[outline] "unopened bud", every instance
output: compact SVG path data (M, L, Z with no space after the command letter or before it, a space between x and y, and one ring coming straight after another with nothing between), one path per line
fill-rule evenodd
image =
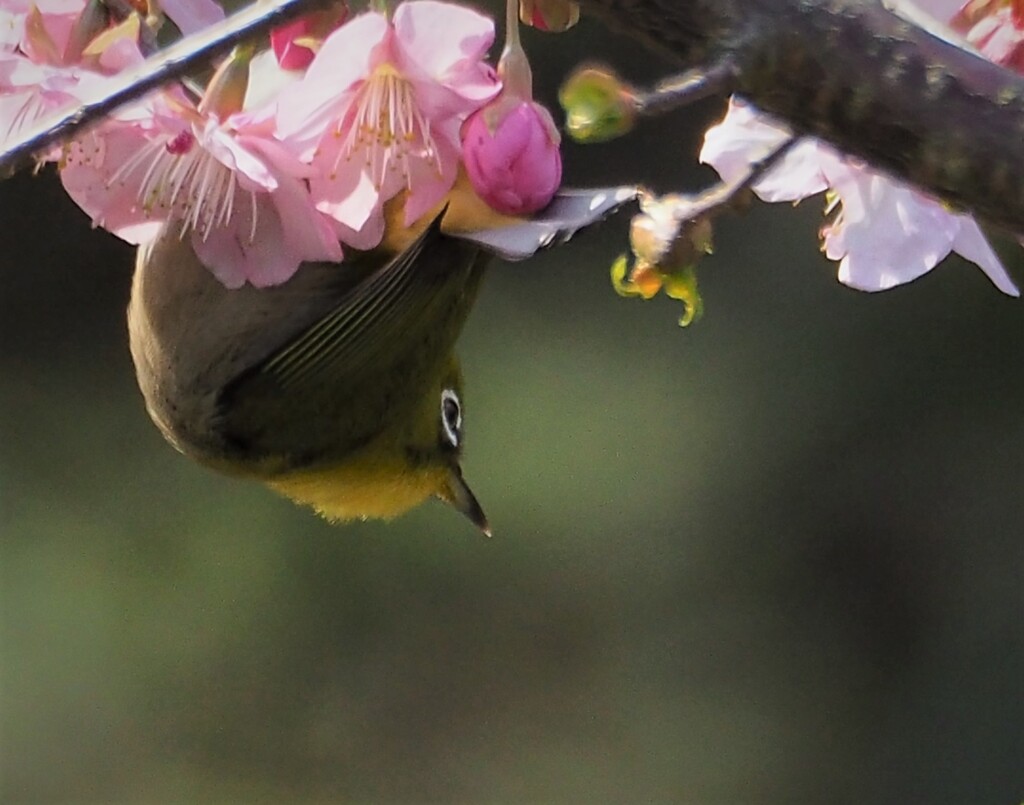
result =
M280 67L287 70L304 70L312 61L319 45L328 34L345 22L349 13L347 3L336 3L331 9L312 12L271 30L270 35L271 46Z
M587 67L577 71L568 79L559 92L559 101L566 114L566 130L576 142L588 143L608 141L628 133L633 127L636 115L636 99L632 88L611 72L603 68Z
M522 23L546 32L563 32L574 26L579 21L580 11L578 3L573 0L519 0L519 16Z
M540 210L550 202L560 185L562 169L557 133L546 109L530 100L522 100L497 115L492 114L496 109L486 107L473 114L462 127L463 159L469 179L476 193L495 211L509 215L526 215Z

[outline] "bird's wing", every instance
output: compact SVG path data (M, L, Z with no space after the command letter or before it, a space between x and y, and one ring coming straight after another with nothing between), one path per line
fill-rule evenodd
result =
M244 453L276 452L285 445L303 452L298 433L313 442L318 423L330 428L332 417L352 417L349 449L372 435L380 410L390 405L386 378L396 372L410 375L400 386L413 396L417 383L412 374L422 361L417 356L447 355L459 330L448 323L472 302L482 264L476 246L442 235L437 218L414 243L370 273L341 296L330 310L226 384L219 395L217 428L227 443L235 443ZM359 399L360 412L352 411L351 399ZM378 255L367 254L360 260L383 259ZM340 451L343 446L335 443L332 450Z

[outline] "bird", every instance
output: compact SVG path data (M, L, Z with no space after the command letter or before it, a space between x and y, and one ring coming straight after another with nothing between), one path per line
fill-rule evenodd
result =
M443 235L438 217L400 253L368 252L341 263L308 262L286 283L272 288L225 288L199 260L190 244L170 227L138 254L128 310L129 346L148 413L168 441L187 456L222 473L257 480L333 520L394 517L433 495L452 505L485 533L491 533L487 518L463 477L460 464L463 442L462 377L454 346L479 288L488 256L472 243Z
M431 497L442 500L463 514L484 534L491 535L489 520L463 475L464 419L463 379L455 344L473 305L491 255L520 260L590 224L636 196L636 187L561 192L545 213L530 221L504 221L490 229L445 224L448 205L412 228L388 225L389 236L373 251L347 253L343 263L305 262L283 285L227 289L197 257L189 239L171 224L153 241L139 248L127 313L130 350L147 412L168 442L191 459L223 474L255 480L334 521L374 518L392 519Z

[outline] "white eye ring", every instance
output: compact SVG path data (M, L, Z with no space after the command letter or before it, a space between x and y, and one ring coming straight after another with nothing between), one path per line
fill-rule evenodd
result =
M458 395L452 389L444 389L441 394L441 421L445 436L454 448L459 446L462 418L461 407Z

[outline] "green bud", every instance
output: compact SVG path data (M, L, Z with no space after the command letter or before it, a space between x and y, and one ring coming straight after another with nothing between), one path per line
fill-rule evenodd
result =
M559 94L559 101L566 113L566 130L573 139L582 143L588 143L608 141L628 133L633 127L636 114L635 94L632 89L611 72L602 68L589 67L580 69L571 76L562 87Z

